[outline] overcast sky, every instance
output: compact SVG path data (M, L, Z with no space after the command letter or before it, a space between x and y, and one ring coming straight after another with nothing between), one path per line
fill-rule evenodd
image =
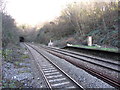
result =
M46 21L50 21L54 19L54 18L59 16L61 11L67 3L73 2L76 1L90 1L88 0L6 0L7 2L6 9L7 13L11 15L16 21L17 23L22 24L27 24L34 25L42 23Z

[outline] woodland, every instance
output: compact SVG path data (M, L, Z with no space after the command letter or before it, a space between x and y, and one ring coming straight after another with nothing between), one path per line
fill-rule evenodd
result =
M19 44L19 37L24 37L26 42L34 42L47 45L48 44L50 40L54 43L54 46L65 45L67 44L65 43L75 44L79 44L86 45L88 36L92 36L93 38L93 42L94 44L103 45L114 47L120 47L119 33L120 23L120 16L118 15L119 13L120 8L119 6L119 2L76 2L67 4L65 8L62 11L60 16L56 18L52 21L44 23L44 24L42 27L38 28L39 27L34 27L34 28L28 25L24 25L17 26L14 18L6 13L4 10L3 3L1 2L0 8L1 6L1 11L0 13L2 17L2 43L3 47L5 47L11 43L16 45Z

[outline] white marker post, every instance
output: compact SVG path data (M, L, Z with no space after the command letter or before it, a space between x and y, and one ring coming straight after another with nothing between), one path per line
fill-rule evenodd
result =
M51 40L50 41L48 44L48 46L53 46L53 44Z
M92 46L92 36L88 36L88 46Z

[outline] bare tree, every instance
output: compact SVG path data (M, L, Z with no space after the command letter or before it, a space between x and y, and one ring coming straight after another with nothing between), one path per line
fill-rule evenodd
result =
M44 43L44 38L46 40L50 38L54 38L54 40L55 40L67 37L70 35L74 35L74 37L79 38L77 39L81 41L85 41L85 40L88 35L94 36L95 40L95 43L104 43L109 44L114 42L115 45L115 42L120 42L117 40L116 33L118 28L117 21L119 20L118 15L118 10L119 10L117 6L118 6L117 2L99 2L95 1L97 2L85 3L76 2L68 4L64 10L62 12L61 16L59 17L54 21L53 21L52 20L50 24L49 22L44 25L40 31L39 36L41 36L37 38L42 38L43 40L42 40ZM114 39L112 38L112 34L114 31ZM54 24L52 23L53 22L54 22ZM110 30L112 29L113 31ZM117 41L112 41L115 40ZM42 35L41 33L42 31ZM104 7L106 8L103 8Z
M5 10L6 5L6 1L4 0L0 0L0 12L4 12Z

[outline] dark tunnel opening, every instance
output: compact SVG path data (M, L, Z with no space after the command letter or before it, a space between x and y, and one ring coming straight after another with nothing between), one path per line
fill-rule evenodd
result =
M19 41L21 42L24 42L24 37L19 37Z

